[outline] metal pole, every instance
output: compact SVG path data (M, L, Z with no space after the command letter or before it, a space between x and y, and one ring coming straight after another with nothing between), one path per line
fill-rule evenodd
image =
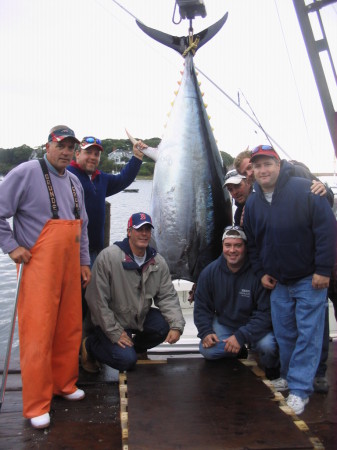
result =
M9 337L6 354L5 363L2 376L2 380L0 394L0 412L4 399L5 391L8 373L10 358L13 339L15 328L18 301L19 291L22 275L24 263L21 263L20 266L17 283L15 302L13 312Z

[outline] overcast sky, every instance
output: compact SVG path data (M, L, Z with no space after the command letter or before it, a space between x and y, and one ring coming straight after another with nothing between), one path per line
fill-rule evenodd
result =
M146 36L137 26L133 18L112 0L0 0L0 148L9 148L21 145L37 146L46 142L49 129L56 124L66 124L73 128L77 136L92 135L102 138L126 138L124 127L139 138L162 137L167 116L183 69L183 58L177 53ZM237 101L237 91L242 91L265 130L275 139L291 158L306 162L313 171L333 171L334 153L323 112L293 5L292 0L205 0L207 18L193 21L194 32L198 32L215 22L228 11L228 19L222 30L196 53L195 65L223 90ZM235 155L242 150L267 141L263 133L234 106L199 72L199 78L219 149ZM175 0L118 0L124 7L148 26L179 36L187 34L189 24L185 19L179 26L171 23ZM337 68L337 4L323 8L322 13L334 61ZM241 105L251 115L251 111L241 95ZM333 99L337 105L336 85Z

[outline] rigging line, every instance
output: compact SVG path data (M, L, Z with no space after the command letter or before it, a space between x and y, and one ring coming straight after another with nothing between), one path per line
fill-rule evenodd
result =
M290 56L289 49L286 42L285 35L280 16L276 0L274 0L274 4L276 9L278 19L282 35L286 51L292 75L294 82L297 95L302 115L308 141L309 144L311 149L311 152L313 152L312 142L311 141L308 126L304 112L303 106L300 95L297 82L295 76L295 74L292 62Z
M258 123L259 128L260 128L265 135L268 141L272 147L273 147L272 143L267 134L260 121L256 115L253 109L241 89L240 90L240 91L244 98L253 115ZM283 150L282 151L288 159L293 159L290 155Z
M136 20L140 20L128 10L116 0L111 0L122 9L128 14L134 18Z
M257 126L260 127L259 123L246 111L232 98L221 88L202 71L199 67L195 66L196 70L202 74L210 83L224 95L225 95L227 99L231 102L243 113ZM286 152L281 146L269 133L265 132L266 137L272 141L278 148L280 150L288 157L291 159L287 154Z
M262 128L259 123L258 121L257 121L248 113L223 90L205 74L202 70L195 66L196 70L197 70L215 87L228 99L238 108L257 126L261 128ZM291 159L287 154L286 152L281 146L274 138L266 132L264 131L265 134L268 140L272 141L278 148L280 150L289 158ZM116 0L112 0L114 3L135 19L140 20Z

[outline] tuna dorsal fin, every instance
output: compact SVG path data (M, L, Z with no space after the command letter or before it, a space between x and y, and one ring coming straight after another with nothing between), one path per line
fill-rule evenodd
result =
M182 36L180 37L171 35L149 27L137 20L136 21L137 25L142 29L142 31L148 35L155 40L173 49L181 54L189 47L189 36ZM198 48L199 48L210 40L222 27L226 21L228 16L228 11L221 19L214 24L200 32L194 35L199 38Z
M146 149L142 150L142 153L156 162L158 158L158 150L157 148L147 147ZM127 135L130 141L131 141L133 145L137 143L137 140L129 133L127 129L125 129Z

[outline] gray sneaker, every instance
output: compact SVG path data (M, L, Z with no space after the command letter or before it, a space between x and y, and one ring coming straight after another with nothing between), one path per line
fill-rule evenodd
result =
M304 410L305 406L309 402L309 398L302 399L302 398L293 394L289 394L289 395L286 400L287 405L294 411L296 415L300 415Z
M278 390L279 392L284 391L288 389L288 385L287 380L286 380L282 378L276 378L278 379L271 380L271 383L277 392Z

